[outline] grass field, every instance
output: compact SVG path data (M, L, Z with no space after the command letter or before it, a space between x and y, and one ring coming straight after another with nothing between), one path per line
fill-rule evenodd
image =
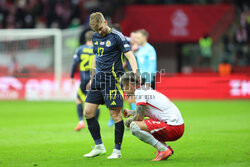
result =
M246 100L243 101L174 101L182 113L185 123L185 132L183 137L176 142L168 143L173 147L175 154L166 161L154 162L150 161L155 157L154 153L155 149L150 146L139 141L136 137L132 136L129 130L125 131L123 144L122 148L123 158L118 160L109 160L105 158L112 152L114 137L114 129L107 126L109 115L108 111L102 110L100 117L100 121L102 137L107 150L107 154L99 157L87 159L81 156L90 151L94 145L91 136L86 128L78 133L73 130L77 122L76 109L74 102L36 102L14 101L4 101L0 102L0 167L30 167L34 166L51 167L83 167L114 166L123 167L144 166L176 167L181 166L214 167L230 167L250 166L250 102Z

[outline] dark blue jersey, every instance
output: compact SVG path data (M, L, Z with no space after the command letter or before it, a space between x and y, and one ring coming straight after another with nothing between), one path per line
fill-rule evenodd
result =
M71 74L71 78L73 78L76 70L77 65L79 64L80 70L80 75L81 81L85 80L89 80L90 78L92 67L92 63L94 56L93 51L93 47L88 45L82 45L76 49L74 56L74 62L72 68Z
M94 46L93 51L96 56L96 75L100 75L98 74L100 73L108 75L117 75L117 78L118 77L122 74L117 72L124 72L122 64L123 60L123 54L129 51L130 51L130 46L127 40L121 32L112 29L111 32L104 37L100 36L97 32L93 36L93 42ZM113 73L115 72L116 74Z

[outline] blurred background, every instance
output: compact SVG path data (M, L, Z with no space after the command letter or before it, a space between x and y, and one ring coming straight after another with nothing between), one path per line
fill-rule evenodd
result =
M70 81L70 73L75 49L84 41L84 32L89 29L88 22L89 16L92 12L99 11L103 13L110 25L120 24L122 33L128 37L132 31L144 28L149 34L149 41L157 51L157 71L165 70L164 74L157 74L157 85L156 89L174 99L221 99L250 98L250 1L236 0L182 0L176 1L170 0L75 0L0 0L0 99L52 100L74 100L77 86L72 88Z

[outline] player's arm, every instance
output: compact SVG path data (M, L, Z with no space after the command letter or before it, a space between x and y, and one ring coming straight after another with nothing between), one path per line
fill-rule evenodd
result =
M80 60L78 56L77 57L77 53L72 57L74 58L74 62L73 63L70 77L71 79L71 83L74 84L74 75L76 71L76 69L78 65Z
M147 106L145 105L138 105L136 111L135 115L131 118L126 119L125 121L125 125L128 127L129 127L132 121L141 121L143 120L145 115L145 111L147 110Z
M92 62L92 67L91 80L90 79L91 83L95 74L96 62L96 56L95 54Z
M92 62L92 68L91 77L89 82L86 86L86 90L89 90L90 88L90 86L94 77L95 73L96 63L96 56L95 54Z
M137 67L137 62L134 55L132 51L129 51L125 53L124 54L128 60L134 73L137 73L138 65Z
M138 67L137 66L137 62L133 53L131 50L130 46L128 42L125 37L121 34L118 37L117 35L117 40L118 46L120 51L124 53L125 56L128 60L134 73L138 73L139 76L139 72L137 72Z

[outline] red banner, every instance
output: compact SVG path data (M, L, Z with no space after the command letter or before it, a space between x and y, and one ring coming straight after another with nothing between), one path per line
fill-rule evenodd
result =
M174 99L234 99L238 98L245 99L250 99L250 76L244 75L232 75L229 77L209 76L181 75L176 75L170 77L162 76L157 84L157 90L168 96L169 98ZM53 78L24 78L4 77L0 77L0 100L13 100L17 99L34 100L71 100L75 99L77 90L79 83L79 78L76 82L76 85L73 86L69 78L64 78L60 84L56 82Z
M228 5L156 5L152 6L148 5L136 5L132 6L127 6L125 9L124 19L121 23L123 33L129 36L130 32L142 28L146 29L149 33L149 40L156 42L196 42L202 36L206 33L216 34L217 29L223 28L230 23L232 19L228 19L228 17L234 18L234 10L232 6ZM219 25L221 21L224 25Z
M233 75L228 77L210 76L191 76L183 75L185 76L179 75L181 76L165 77L161 77L161 81L157 85L157 90L161 92L170 98L175 99L239 99L237 98L250 99L250 76L244 75Z
M61 83L58 83L53 77L35 78L26 78L4 77L0 77L0 100L54 100L71 100L75 99L76 95L76 91L80 82L78 78L78 80L76 80L76 85L72 85L70 79L68 78L64 78Z

